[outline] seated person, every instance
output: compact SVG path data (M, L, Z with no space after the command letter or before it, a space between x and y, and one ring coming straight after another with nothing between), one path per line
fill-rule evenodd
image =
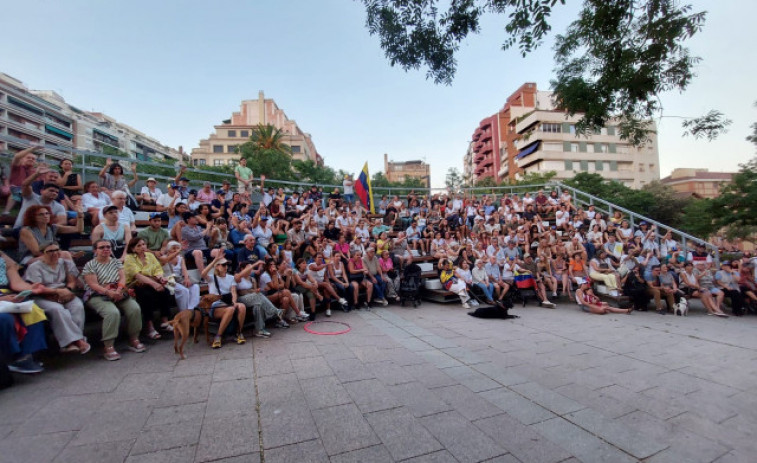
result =
M146 180L145 186L142 187L139 198L142 205L149 205L151 206L156 205L157 200L159 199L162 194L161 190L157 186L157 182L152 176Z
M19 256L21 264L29 264L42 256L42 248L49 243L58 243L57 235L63 233L81 233L83 230L83 212L77 212L77 226L61 225L57 225L53 223L52 211L48 206L40 205L32 205L25 210L23 223L24 225L19 234ZM72 260L71 254L65 251L59 256L65 259Z
M101 223L94 228L91 234L91 240L93 243L100 240L104 240L109 242L111 246L109 250L115 257L120 259L122 257L127 241L131 239L131 232L129 227L123 223L119 221L119 212L117 206L111 205L105 207L102 212L104 219Z
M575 291L576 301L583 310L595 314L600 314L617 313L630 314L633 309L622 309L610 306L609 304L600 300L593 292L591 285L591 280L584 278L581 279L579 288Z
M137 234L137 237L144 239L147 244L148 251L156 255L160 255L162 249L169 240L169 234L162 226L162 217L161 213L150 213L149 225L150 226L142 230Z

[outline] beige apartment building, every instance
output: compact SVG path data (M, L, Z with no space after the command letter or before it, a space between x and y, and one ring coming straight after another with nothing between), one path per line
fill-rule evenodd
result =
M669 186L678 193L694 195L703 198L714 198L719 196L722 187L726 184L731 182L735 174L726 172L711 172L707 169L701 168L677 168L672 171L670 175L662 179L661 183Z
M274 100L265 98L262 90L256 100L246 100L242 101L239 112L232 113L231 118L214 127L215 132L206 139L200 140L199 146L191 151L192 165L199 166L209 165L214 166L235 165L239 159L239 155L235 153L236 147L248 141L253 128L261 124L270 124L283 132L284 143L292 147L292 158L298 160L311 160L323 166L323 159L318 153L312 141L311 135L302 131L294 120L290 120L282 109L278 108Z
M579 172L597 173L609 180L615 180L633 188L640 188L653 181L660 179L659 168L659 158L656 134L656 125L650 121L650 141L641 147L635 147L626 140L622 140L617 126L611 123L589 136L576 134L576 124L580 119L581 115L567 116L565 112L554 108L550 92L538 92L535 109L510 123L518 137L514 144L517 151L515 162L521 174L556 172L555 180L569 179Z
M430 174L430 165L420 160L415 160L400 162L389 161L388 154L384 153L384 172L387 179L392 182L402 182L407 178L416 178L421 180L424 186L429 186Z

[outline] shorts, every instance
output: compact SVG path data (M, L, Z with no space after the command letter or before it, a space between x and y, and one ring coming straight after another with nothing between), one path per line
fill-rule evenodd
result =
M249 185L245 186L245 184L241 182L238 182L238 191L240 194L244 194L245 192L252 193L255 191L256 187L251 183Z
M201 250L203 254L204 259L208 261L212 260L211 259L211 254L210 256L211 250L209 249L203 249L205 250ZM188 260L194 261L194 258L192 254L195 250L189 250L191 251L186 251L184 257Z
M350 203L350 204L354 202L354 194L344 194L343 197L344 201Z
M360 274L356 275L349 275L348 279L351 283L352 282L362 283L365 277L363 274Z

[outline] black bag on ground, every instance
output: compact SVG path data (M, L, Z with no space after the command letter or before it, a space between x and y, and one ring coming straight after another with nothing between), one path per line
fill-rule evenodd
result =
M508 312L509 308L502 306L484 306L478 308L474 311L468 312L468 315L478 318L487 319L503 319L520 318L516 315L510 315Z

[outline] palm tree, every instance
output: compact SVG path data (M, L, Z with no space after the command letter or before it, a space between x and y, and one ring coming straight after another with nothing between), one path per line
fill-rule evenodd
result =
M269 124L261 124L254 128L253 127L250 139L255 149L261 151L268 150L291 155L292 151L290 146L283 142L284 133L279 129Z

